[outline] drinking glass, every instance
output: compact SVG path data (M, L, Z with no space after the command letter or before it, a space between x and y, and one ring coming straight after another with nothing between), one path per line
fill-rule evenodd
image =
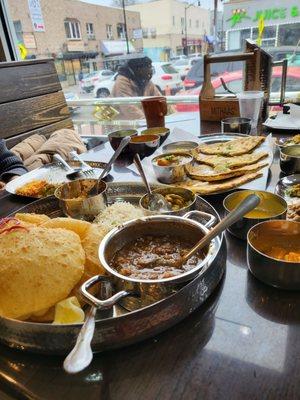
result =
M264 95L263 91L245 91L237 94L239 101L240 116L246 118L251 118L251 134L254 135L257 133L257 126L262 106L262 103Z

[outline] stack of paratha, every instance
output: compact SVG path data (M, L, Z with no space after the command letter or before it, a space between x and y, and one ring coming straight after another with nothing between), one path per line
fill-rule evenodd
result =
M262 176L262 168L267 166L268 162L264 159L268 156L267 152L260 151L252 152L264 141L264 137L245 137L247 138L235 139L230 141L211 144L202 144L193 150L194 164L187 167L188 180L178 183L177 186L185 187L197 193L204 195L233 189L259 177Z

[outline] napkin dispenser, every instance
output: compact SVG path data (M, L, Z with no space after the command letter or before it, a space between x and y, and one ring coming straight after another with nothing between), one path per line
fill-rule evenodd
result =
M282 74L280 98L278 102L272 104L283 104L284 100L287 66L287 60L276 62L272 62L272 56L258 46L253 42L247 39L245 52L225 55L204 55L204 80L199 97L199 102L201 121L220 121L225 118L230 117L239 117L239 103L235 93L229 93L217 95L211 81L211 73L210 66L214 63L222 63L229 62L244 61L243 77L242 86L242 90L247 91L251 90L264 92L264 98L262 110L262 119L265 120L268 116L268 107L269 103L272 68L273 66L283 65ZM224 88L227 89L226 84L222 82Z

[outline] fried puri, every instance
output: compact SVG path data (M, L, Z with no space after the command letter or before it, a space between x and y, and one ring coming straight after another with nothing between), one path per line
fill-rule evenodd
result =
M74 287L80 280L84 272L85 254L79 236L71 231L63 229L48 229L40 227L31 227L27 229L19 229L0 235L0 315L5 317L22 319L26 319L33 313L38 313L53 306L58 302L66 298Z

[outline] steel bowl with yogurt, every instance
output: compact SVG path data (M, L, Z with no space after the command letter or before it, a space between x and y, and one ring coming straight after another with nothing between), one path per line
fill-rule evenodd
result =
M156 177L158 181L167 184L171 184L177 182L183 181L186 177L186 167L192 163L193 157L189 153L183 152L171 152L169 153L165 153L157 156L152 159L152 164Z

